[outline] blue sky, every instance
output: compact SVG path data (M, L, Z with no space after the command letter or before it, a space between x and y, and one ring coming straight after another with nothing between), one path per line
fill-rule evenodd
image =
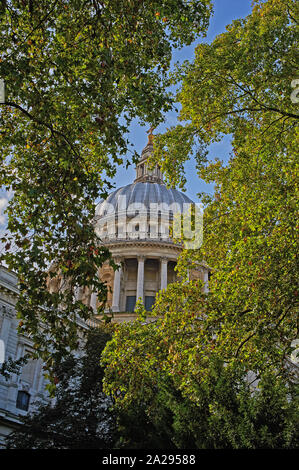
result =
M194 59L194 52L196 44L200 42L212 42L217 35L225 31L226 26L231 23L233 19L243 18L250 14L252 0L214 0L214 14L210 21L210 24L206 38L202 38L194 42L191 46L185 47L179 51L175 51L173 59L174 63L178 61L182 62L187 59L191 61ZM186 189L186 193L193 201L198 202L197 192L205 191L211 192L214 186L206 184L197 177L194 161L189 160L185 166L187 180ZM148 127L142 127L135 122L131 127L130 139L133 144L136 151L140 154L147 141L147 133ZM227 160L231 148L230 143L230 138L226 137L221 142L211 145L208 158L213 159L217 157L223 160ZM116 188L132 183L135 177L135 170L133 166L126 170L124 166L119 168L113 182ZM175 123L176 119L175 113L169 113L166 117L166 122L157 128L153 133L160 133Z

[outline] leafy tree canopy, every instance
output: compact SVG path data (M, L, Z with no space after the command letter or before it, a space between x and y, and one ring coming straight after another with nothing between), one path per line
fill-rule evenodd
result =
M298 447L298 396L294 387L288 387L272 373L265 374L259 384L258 388L253 387L243 367L239 366L232 370L225 367L222 361L213 360L210 365L211 372L208 383L198 383L197 395L198 399L196 404L174 387L172 377L165 377L155 387L155 392L149 400L144 399L140 402L135 402L126 409L117 410L119 416L121 439L121 445L126 448L195 449L229 449L292 448Z
M5 103L0 103L1 186L13 191L13 198L7 208L9 233L1 239L5 248L1 258L19 277L20 294L17 306L20 323L20 332L29 334L33 340L36 354L43 357L49 368L72 348L77 347L77 318L86 319L91 315L91 309L73 299L74 288L87 286L97 292L100 300L105 300L106 289L97 276L98 269L110 255L106 249L97 247L98 241L93 229L94 201L100 196L105 196L110 187L109 180L115 173L115 167L123 162L129 145L126 134L133 118L156 124L162 120L162 114L171 108L172 100L166 89L169 82L167 76L173 48L188 44L200 33L205 33L211 9L211 0L158 0L85 0L42 0L38 2L22 0L1 1L0 15L1 43L0 75L5 81ZM49 267L56 263L51 276L62 273L65 283L58 292L50 293L46 287Z
M100 366L99 361L100 354L106 343L111 337L108 329L104 327L95 329L89 332L86 343L80 357L73 355L64 358L62 362L55 369L55 381L57 385L55 396L55 403L36 403L35 411L21 418L22 423L20 427L10 434L7 441L8 448L22 449L100 449L111 448L115 438L116 427L115 414L111 410L112 402L102 391L103 370Z
M184 251L179 261L179 272L183 281L168 286L167 290L159 295L153 312L157 317L154 323L146 326L141 318L131 325L120 325L112 341L103 352L106 365L106 390L113 394L119 388L124 393L116 398L122 406L141 396L150 396L161 374L168 374L179 389L196 403L200 401L199 384L209 383L212 372L211 365L216 359L223 360L230 371L240 366L261 378L270 371L288 382L294 380L295 368L289 362L293 340L298 337L298 244L296 236L298 225L298 120L296 105L291 99L292 90L291 83L296 75L297 23L298 3L290 0L255 1L251 15L228 26L227 31L216 38L211 45L201 44L197 46L194 64L187 64L180 73L184 78L178 98L182 104L181 119L185 122L155 139L156 155L162 156L162 168L170 183L184 182L182 167L188 155L179 149L191 150L194 142L198 142L197 163L199 176L207 182L215 182L215 195L202 197L205 204L203 245L198 249ZM233 151L227 164L205 161L206 146L226 134L232 135ZM188 270L196 269L204 261L211 271L208 293L203 293L201 281L188 281Z
M244 448L288 448L298 446L298 421L296 417L296 391L294 387L286 387L282 380L270 373L266 374L256 390L252 388L244 367L240 365L233 370L224 366L223 361L215 360L211 363L211 372L208 383L198 383L198 402L194 403L177 389L171 376L161 373L158 382L151 384L153 394L146 393L124 409L117 406L113 407L112 401L102 392L102 383L104 372L100 365L100 356L106 342L110 340L113 328L107 326L90 331L81 356L71 355L63 360L55 370L55 380L58 384L55 393L55 403L49 404L36 403L35 411L21 418L22 424L7 439L8 449L136 449L147 449Z
M156 158L162 159L161 166L170 183L183 186L185 181L183 167L184 162L195 152L199 175L207 180L215 180L214 175L209 176L202 172L206 147L213 142L218 141L226 134L232 136L232 145L235 152L246 154L249 161L256 155L268 153L269 155L289 153L296 154L298 111L298 30L298 3L294 0L254 0L252 13L244 19L236 20L226 27L226 32L220 35L210 44L202 43L195 48L195 59L193 63L185 62L173 75L173 80L182 79L183 84L176 97L182 106L179 118L184 123L170 129L162 136L155 138ZM184 152L179 150L184 146Z

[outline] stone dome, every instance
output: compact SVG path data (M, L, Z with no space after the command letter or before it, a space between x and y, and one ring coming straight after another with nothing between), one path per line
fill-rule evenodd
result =
M153 151L152 134L150 134L148 143L141 153L140 158L136 166L136 176L135 181L112 192L105 200L101 200L96 208L94 221L95 225L95 231L104 244L115 240L119 242L131 240L157 241L167 243L173 243L169 230L175 215L188 212L193 202L189 197L174 188L167 188L163 181L163 176L158 163L153 169L148 160Z
M173 188L167 188L165 184L146 182L134 182L118 189L111 193L106 200L100 201L96 209L96 216L104 217L117 211L121 212L125 210L129 212L130 210L134 211L143 209L147 210L152 208L154 210L154 204L158 204L157 209L164 212L164 211L169 210L173 212L178 211L183 212L185 208L183 204L192 204L193 201L183 193Z
M184 241L191 240L191 248L198 247L197 243L200 239L200 226L196 225L196 217L194 228L191 222L190 209L194 212L196 206L188 196L174 188L169 188L164 184L162 171L157 163L154 168L149 157L153 151L152 127L149 131L148 143L142 151L136 166L136 178L132 183L115 190L97 205L94 220L94 228L99 240L99 244L107 246L113 259L120 269L114 270L107 261L101 269L99 276L108 285L107 311L113 311L114 321L127 321L134 318L134 311L137 299L141 299L147 311L151 310L154 304L157 292L166 288L168 284L177 281L176 265L178 257L183 248L182 237ZM196 269L189 273L190 278L202 278L207 286L207 269L199 265ZM92 293L90 300L90 305L96 312L97 302L97 293ZM187 213L187 217L181 217L183 213ZM192 243L194 237L196 246Z

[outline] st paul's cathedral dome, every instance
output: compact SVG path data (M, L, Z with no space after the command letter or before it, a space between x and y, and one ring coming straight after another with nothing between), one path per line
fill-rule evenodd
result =
M116 263L121 266L115 273L108 263L103 266L99 274L101 279L111 288L108 297L107 309L113 312L117 322L131 319L137 299L141 298L144 303L146 310L151 310L158 291L166 288L168 284L177 280L175 268L178 257L182 250L182 245L171 238L170 230L175 214L189 211L192 200L183 193L173 188L168 188L163 181L163 177L158 164L153 169L149 167L148 158L153 150L153 136L149 133L149 140L141 155L136 167L136 178L133 183L117 189L97 205L95 217L95 230L101 243L108 247ZM204 266L200 266L197 273L192 276L202 279L207 284L208 271ZM97 300L95 294L91 294L90 303L96 310Z

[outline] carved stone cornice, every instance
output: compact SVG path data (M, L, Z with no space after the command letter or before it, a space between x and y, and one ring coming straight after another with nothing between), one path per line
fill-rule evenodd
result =
M3 305L5 304L1 302L0 305L0 312L3 316L7 318L14 319L15 317L15 311L13 307L11 306Z
M115 240L110 242L105 243L105 246L110 249L112 248L116 248L132 246L137 247L151 247L160 248L162 249L169 248L175 251L180 252L181 252L183 248L180 244L176 244L169 242L153 241L155 240L149 241L151 240L145 241L127 240L123 240L119 241Z

